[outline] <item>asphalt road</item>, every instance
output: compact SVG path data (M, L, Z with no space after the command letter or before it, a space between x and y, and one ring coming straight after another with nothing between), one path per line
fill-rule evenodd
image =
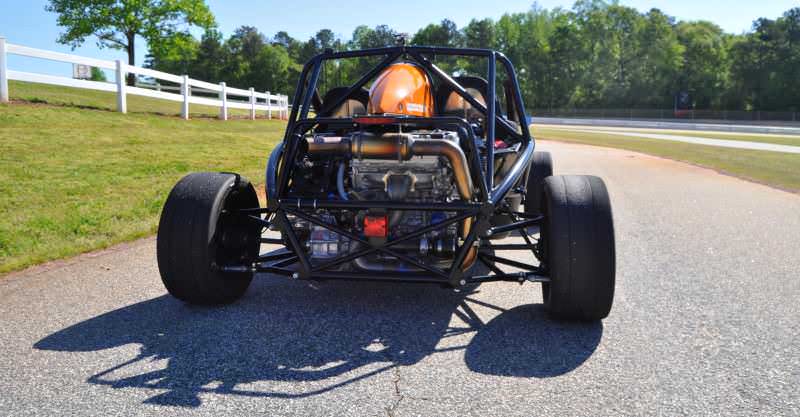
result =
M257 279L241 302L222 308L191 308L167 296L158 278L153 238L0 279L0 415L329 415L401 416L660 415L800 415L800 255L800 197L691 166L625 151L550 143L541 144L554 153L557 173L591 173L606 178L614 206L618 256L617 293L612 315L601 323L575 324L550 320L542 310L538 284L487 283L470 295L422 285L327 283L313 285L266 276Z

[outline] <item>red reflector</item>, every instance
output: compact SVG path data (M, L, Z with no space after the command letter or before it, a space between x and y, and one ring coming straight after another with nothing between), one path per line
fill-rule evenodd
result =
M392 117L359 117L353 119L355 123L366 125L391 124L396 122L396 118Z
M494 148L497 149L503 149L507 147L507 145L504 141L500 139L496 139L494 143Z
M366 216L364 219L364 235L367 237L387 237L387 216Z

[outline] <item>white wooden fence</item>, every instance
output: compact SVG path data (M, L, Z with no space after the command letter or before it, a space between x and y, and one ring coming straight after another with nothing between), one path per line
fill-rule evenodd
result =
M182 118L189 119L190 104L199 104L220 108L219 118L227 121L229 109L240 109L249 110L250 119L255 119L258 111L264 111L269 119L275 111L282 120L288 118L288 96L266 92L255 92L253 88L246 90L229 87L223 82L216 84L189 78L186 74L181 76L150 69L127 65L120 60L110 61L96 59L26 47L6 42L5 38L0 37L0 102L9 102L8 80L14 80L112 92L117 94L117 111L127 113L127 95L136 95L159 99L182 102ZM17 55L90 66L115 71L115 82L101 82L12 70L7 69L7 54ZM136 86L126 86L126 76L130 73L178 84L179 92L175 93L144 87L140 84ZM210 92L217 93L217 98L192 95L193 86L199 92ZM236 97L240 100L229 100L229 97Z

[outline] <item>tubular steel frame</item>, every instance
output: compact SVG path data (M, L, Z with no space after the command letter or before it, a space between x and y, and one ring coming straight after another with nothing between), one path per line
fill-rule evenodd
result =
M456 287L469 283L499 281L549 281L543 268L496 256L492 250L534 250L538 257L538 244L530 241L526 228L539 224L543 217L505 211L514 221L509 224L492 228L489 221L492 215L500 211L505 197L528 169L535 144L528 127L526 114L513 65L502 53L484 49L468 49L413 46L397 46L365 50L338 52L328 51L315 57L305 65L300 75L284 140L276 149L279 158L270 158L267 167L267 208L243 210L243 214L265 227L275 226L283 234L285 242L278 239L261 239L266 243L284 243L287 251L259 256L250 268L255 271L281 274L300 279L344 279L440 283ZM456 117L446 117L374 116L375 119L386 119L386 125L448 127L457 129L460 136L468 138L465 142L470 155L469 171L479 191L476 201L432 203L401 203L390 201L362 201L323 199L306 199L288 196L288 183L305 134L316 126L331 123L359 127L360 121L370 118L344 118L308 117L324 61L368 56L386 56L382 61L362 76L341 96L333 103L323 103L321 115L336 107L399 58L411 59L462 97L486 117L484 145L486 153L485 160L481 160L473 130L466 120ZM317 209L369 210L373 209L444 211L455 213L444 220L407 234L376 243L329 223L309 212ZM445 269L435 267L393 250L393 246L469 218L476 219L467 235L457 247L452 265ZM363 246L354 252L338 256L321 264L314 265L300 242L286 214L325 228ZM487 105L482 104L468 93L466 89L439 68L429 58L437 55L487 57ZM382 273L333 271L334 267L372 253L381 253L392 256L421 270L413 273ZM522 144L517 160L499 184L494 184L494 138L498 123L510 134L511 140ZM512 86L514 109L520 120L521 133L496 110L496 64L500 61ZM462 266L471 248L479 245L477 261L486 264L493 273L479 276L464 276ZM487 239L490 235L516 230L528 244L506 245L491 245ZM505 273L495 263L520 268L523 272ZM241 270L242 266L229 266L222 269ZM299 267L289 268L296 263Z

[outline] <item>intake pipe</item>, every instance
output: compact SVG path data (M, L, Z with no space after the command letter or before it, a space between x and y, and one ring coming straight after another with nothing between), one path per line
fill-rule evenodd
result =
M379 136L368 132L361 132L348 137L308 138L308 154L314 156L341 155L354 158L382 159L404 161L410 160L414 156L442 156L448 159L454 173L457 190L463 201L471 201L473 196L473 186L472 179L469 173L467 159L459 144L448 140L415 138L411 134L403 133L385 133ZM477 250L473 246L468 253L463 264L464 271L473 264L476 258ZM462 223L461 233L462 237L466 237L471 227L472 219L467 219Z

